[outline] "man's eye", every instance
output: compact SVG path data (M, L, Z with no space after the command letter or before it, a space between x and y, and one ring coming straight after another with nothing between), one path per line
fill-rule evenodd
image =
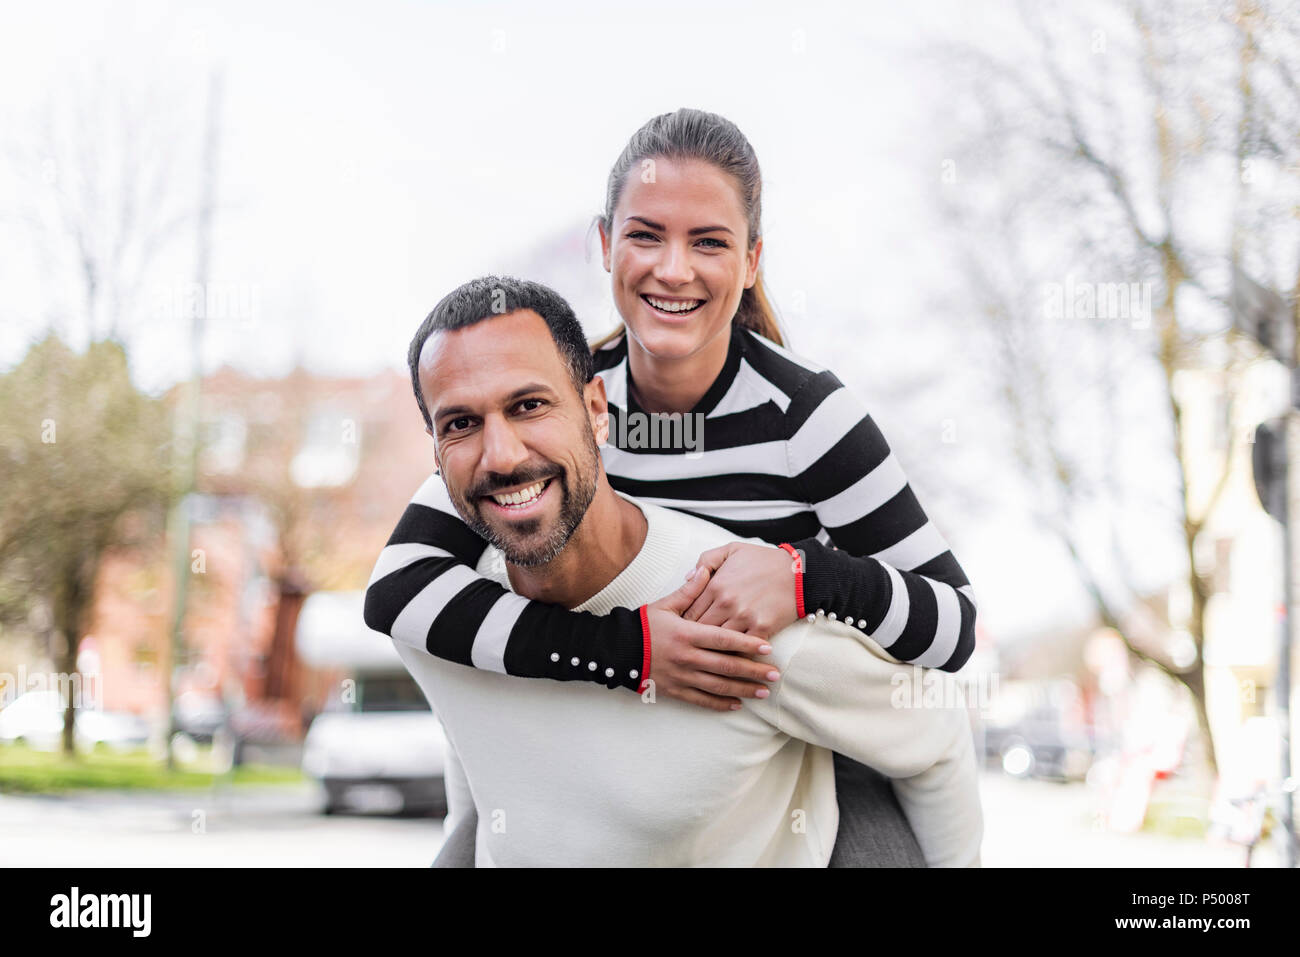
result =
M459 417L448 421L444 427L444 432L449 433L457 432L469 428L473 421L468 417Z
M533 398L521 401L518 406L518 409L523 412L527 412L534 411L544 405L543 400Z

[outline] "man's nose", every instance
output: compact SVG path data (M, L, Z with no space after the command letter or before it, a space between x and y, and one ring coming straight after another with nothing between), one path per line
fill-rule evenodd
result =
M483 431L483 448L480 466L482 470L505 475L511 474L528 459L529 453L512 425L501 416L491 416L484 420Z
M663 244L654 272L654 277L667 285L679 285L689 282L693 277L693 270L690 263L688 252L680 243L671 242Z

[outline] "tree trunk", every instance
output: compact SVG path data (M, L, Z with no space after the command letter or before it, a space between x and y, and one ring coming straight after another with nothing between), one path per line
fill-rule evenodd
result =
M87 545L86 550L64 570L61 580L56 585L54 604L55 627L63 638L63 652L60 663L60 672L64 677L56 683L68 690L64 703L64 721L62 735L62 752L67 757L75 757L75 725L77 704L75 690L81 683L72 681L77 672L77 662L83 622L92 600L97 563L95 551Z
M1217 754L1208 718L1203 668L1203 664L1198 660L1198 664L1193 670L1184 673L1168 672L1187 688L1194 701L1198 724L1204 744L1206 758L1209 770L1214 777L1218 777Z

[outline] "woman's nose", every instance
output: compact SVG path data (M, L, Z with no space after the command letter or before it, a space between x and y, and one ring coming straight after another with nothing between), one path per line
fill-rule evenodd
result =
M674 284L679 285L691 281L693 273L687 252L680 244L672 243L664 243L654 271L655 278L667 284Z

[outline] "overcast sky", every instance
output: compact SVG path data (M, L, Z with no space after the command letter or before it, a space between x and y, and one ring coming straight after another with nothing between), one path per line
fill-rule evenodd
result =
M676 3L381 3L42 3L9 8L0 37L0 111L7 129L22 137L49 108L60 109L101 65L111 83L155 90L176 133L179 183L195 192L208 75L215 67L223 78L219 194L210 279L256 293L252 322L211 324L203 355L208 369L225 362L273 375L297 361L324 372L358 375L401 366L408 338L433 302L467 278L547 258L553 245L582 232L601 207L608 169L630 135L649 117L684 105L708 109L733 119L752 141L764 170L764 266L770 290L798 351L833 368L871 403L888 439L922 457L938 449L942 419L962 414L965 442L990 441L963 389L952 318L927 311L932 292L952 279L933 204L948 143L931 110L949 79L925 53L941 40L987 36L1006 13L959 2L848 4ZM1018 633L1085 607L1063 555L1012 507L983 515L943 514L940 523L975 584L986 628ZM45 325L50 296L16 232L0 235L0 366L14 362ZM185 375L185 324L145 314L128 331L135 377L155 391ZM576 254L553 283L579 303L589 333L605 331L614 321L599 257ZM184 234L164 258L150 291L193 278L194 240ZM905 380L927 385L921 421L880 401ZM980 481L996 481L1011 463L992 448Z

